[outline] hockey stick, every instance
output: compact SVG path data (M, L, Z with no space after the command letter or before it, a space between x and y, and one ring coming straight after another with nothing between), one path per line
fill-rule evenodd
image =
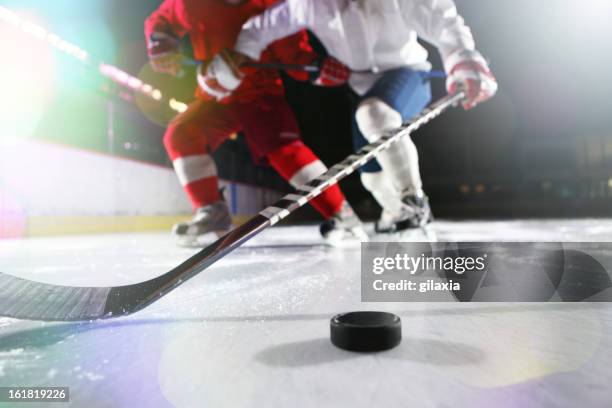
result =
M345 177L349 175L402 138L410 134L461 101L465 96L464 91L445 97L433 104L413 120L404 125L396 131L389 133L332 167L325 173L297 189L296 193L288 194L272 206L268 207L242 225L231 231L172 270L154 279L131 285L112 287L77 287L52 285L23 279L0 273L0 316L34 320L53 321L78 321L108 318L132 314L152 304L232 251L267 228L275 224Z
M318 72L322 69L320 66L315 64L313 65L289 64L281 63L264 63L253 61L246 61L240 66L245 67L261 69L268 69L289 71ZM182 61L182 65L187 66L194 66L196 67L204 63L202 61L185 57ZM379 70L351 70L351 73L356 74L375 74L389 72L386 70ZM445 78L447 74L443 71L429 71L426 76L428 78Z
M243 63L242 62L241 67L245 67L261 69L267 69L297 71L312 72L316 72L320 71L320 67L317 65L286 64L282 63L264 63L253 61L247 61ZM195 60L190 58L184 57L182 61L182 66L194 66L196 67L202 65L204 62L200 60Z
M262 69L271 69L289 71L319 72L322 69L317 65L306 65L294 64L272 63L267 63L253 62L247 61L240 66L242 67L246 67Z

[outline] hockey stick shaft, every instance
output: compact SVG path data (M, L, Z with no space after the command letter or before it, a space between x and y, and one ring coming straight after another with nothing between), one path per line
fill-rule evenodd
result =
M367 145L357 152L331 168L320 176L298 188L296 192L285 196L273 205L268 207L242 225L231 231L165 275L155 279L156 283L151 285L151 289L155 289L146 294L141 293L138 300L126 298L118 293L115 297L109 295L109 302L106 308L108 313L117 314L129 314L146 307L184 282L206 269L229 253L267 228L274 225L319 195L328 188L337 183L371 160L377 155L435 118L451 107L456 105L466 97L464 91L445 97L433 104L414 119L395 131L384 135L376 141ZM125 308L127 302L130 306Z
M315 64L309 65L277 63L265 63L254 61L246 61L240 66L245 67L261 69L268 69L290 71L299 71L312 73L321 71L321 67ZM356 74L378 74L386 72L388 70L382 70L367 69L363 70L351 70L351 73ZM443 71L431 71L426 73L426 77L430 79L433 78L445 78L447 74ZM202 61L184 57L182 64L185 66L198 66L204 63Z
M242 66L246 67L262 69L272 69L288 71L320 72L320 67L316 65L304 65L294 64L272 63L245 62Z
M269 69L291 71L295 71L316 72L320 71L320 67L316 65L287 64L281 63L264 63L253 61L247 61L242 64L241 67L245 67L263 69ZM182 62L183 66L198 66L203 64L203 61L191 59L192 58L184 58Z

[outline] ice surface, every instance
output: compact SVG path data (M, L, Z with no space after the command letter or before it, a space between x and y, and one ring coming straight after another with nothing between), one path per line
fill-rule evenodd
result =
M75 324L39 323L0 318L0 386L47 385L71 387L72 406L103 407L328 407L459 407L609 407L612 400L612 306L605 304L361 304L359 249L335 249L324 247L314 226L272 228L149 308L133 316L110 321ZM197 251L176 247L170 234L128 234L39 239L0 242L0 272L55 284L114 285L136 282L159 275ZM437 222L434 230L439 240L504 241L612 241L612 220L535 221ZM402 316L404 340L397 349L377 354L356 354L336 349L329 341L329 319L336 313L364 309L389 310Z

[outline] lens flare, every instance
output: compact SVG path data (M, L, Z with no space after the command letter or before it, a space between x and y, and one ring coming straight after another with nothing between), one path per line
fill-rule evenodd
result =
M19 139L30 136L34 132L54 89L54 75L55 61L52 52L46 44L34 36L27 36L6 24L0 24L0 52L2 56L2 63L0 67L0 88L2 92L0 96L0 147L16 143Z
M20 238L25 236L27 224L25 211L23 207L19 202L9 191L4 189L0 185L0 239L16 238Z

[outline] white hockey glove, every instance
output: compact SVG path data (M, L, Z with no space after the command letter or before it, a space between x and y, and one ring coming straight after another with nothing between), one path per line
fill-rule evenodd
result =
M225 50L215 56L209 64L204 64L199 67L197 73L197 82L202 91L218 100L221 100L229 96L233 91L239 87L245 75L240 70L237 56L230 51Z
M495 77L490 70L486 61L481 54L476 51L464 50L451 55L445 62L445 67L448 75L446 84L449 94L454 94L460 89L465 90L467 97L463 104L464 108L468 110L473 108L477 105L493 97L497 91L498 85Z

